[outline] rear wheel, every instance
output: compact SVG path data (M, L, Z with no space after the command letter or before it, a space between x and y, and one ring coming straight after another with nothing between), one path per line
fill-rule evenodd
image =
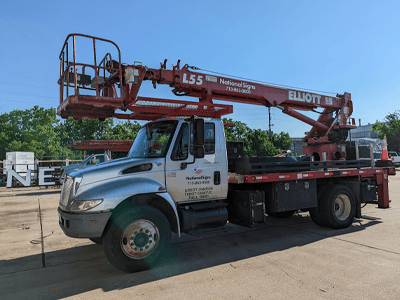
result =
M319 202L320 208L319 207L320 216L323 221L324 225L333 228L337 229L349 227L352 223L354 219L356 210L355 200L351 191L349 188L343 185L337 185L327 189L323 194Z
M309 210L310 216L314 223L320 226L327 226L325 221L322 216L320 210L321 204L320 206L321 200L321 198L326 198L325 195L325 190L330 188L328 187L324 188L320 188L318 191L317 198L317 207L311 208Z
M165 252L171 240L171 230L170 225L165 215L155 208L147 206L139 206L129 210L125 210L113 215L111 222L107 229L103 239L104 248L106 256L112 265L125 272L134 272L148 269L154 266Z

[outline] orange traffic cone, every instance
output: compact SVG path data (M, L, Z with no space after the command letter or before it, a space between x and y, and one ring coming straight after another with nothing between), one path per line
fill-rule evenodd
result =
M381 155L381 160L388 160L388 154L387 145L386 134L384 137L383 147Z

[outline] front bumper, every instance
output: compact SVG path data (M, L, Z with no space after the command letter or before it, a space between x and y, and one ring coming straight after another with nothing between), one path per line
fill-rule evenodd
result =
M79 238L94 238L101 237L104 231L106 225L112 213L111 212L95 213L74 214L63 211L58 207L59 220L59 224L65 234L70 237Z

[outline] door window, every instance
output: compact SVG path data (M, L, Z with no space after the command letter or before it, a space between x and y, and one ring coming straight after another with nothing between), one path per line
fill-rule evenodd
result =
M189 142L189 127L187 123L184 123L181 128L174 146L171 156L171 160L178 161L182 160L186 160L188 158Z
M205 123L205 131L204 135L205 147L205 154L214 154L215 152L215 124L211 123Z

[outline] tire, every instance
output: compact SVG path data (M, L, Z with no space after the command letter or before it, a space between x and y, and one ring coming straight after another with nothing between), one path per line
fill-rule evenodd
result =
M171 227L165 215L155 208L148 206L139 206L134 208L121 211L112 216L111 222L106 230L103 240L105 255L112 265L122 271L130 273L144 270L152 268L162 256L169 245L171 240Z
M101 237L97 237L99 238L90 238L88 239L95 243L99 245L103 245L103 238Z
M353 195L351 191L347 186L341 185L335 185L327 189L322 195L319 204L319 208L320 216L325 226L330 227L336 229L346 228L350 226L354 219L356 211L356 207L355 202Z
M318 190L317 199L317 207L311 208L309 209L309 213L311 218L314 223L320 226L326 227L327 226L325 221L322 216L320 210L321 204L320 206L321 200L321 198L325 198L325 190L330 188L328 187Z
M326 227L327 226L324 221L320 213L319 208L320 207L315 207L317 208L312 208L309 210L310 216L313 222L318 225L324 227Z

